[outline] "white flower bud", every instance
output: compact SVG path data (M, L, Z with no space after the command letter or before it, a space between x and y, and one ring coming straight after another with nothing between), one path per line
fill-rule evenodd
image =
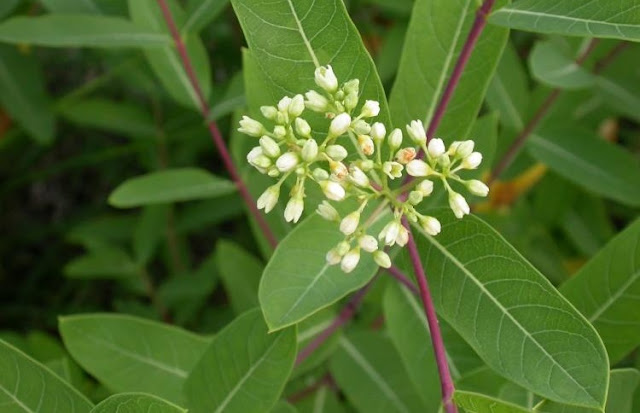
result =
M298 196L293 196L288 202L285 209L284 213L285 221L290 222L297 223L301 216L304 208L304 203L302 197Z
M320 181L320 186L323 192L328 199L336 201L340 201L344 199L346 194L344 188L338 183L330 180Z
M259 156L264 155L263 150L260 145L252 148L250 152L248 153L246 158L249 163L252 164L255 159Z
M434 186L433 182L427 179L422 181L416 186L416 189L422 193L425 197L430 195L433 191Z
M420 216L419 221L421 226L426 233L432 236L439 234L441 230L441 225L439 221L435 218L430 216Z
M392 179L399 178L402 176L402 172L404 168L400 163L387 161L383 163L383 167L382 169L384 173Z
M346 254L342 259L341 263L341 267L342 271L346 273L350 273L357 265L359 261L360 257L360 252L359 248L354 248Z
M272 106L262 106L261 105L260 110L264 117L271 120L275 120L277 117L278 111L276 107Z
M367 252L372 253L378 249L378 241L373 236L369 235L362 235L358 240L358 244L363 250Z
M465 158L467 157L473 152L474 148L474 141L470 140L465 140L467 141L460 142L460 143L456 149L455 154L457 156L460 158Z
M450 156L456 156L458 148L462 142L458 141L453 141L455 142L452 142L447 151L447 154Z
M464 197L458 193L454 192L450 192L449 197L449 205L453 212L456 217L460 219L465 215L469 214L470 210L469 206Z
M464 158L461 164L462 168L465 169L475 169L481 164L482 160L482 154L478 152L472 152L471 154Z
M329 145L326 149L326 153L332 160L337 161L341 161L347 157L348 153L346 149L343 146L339 145Z
M320 216L326 220L331 221L336 221L340 220L339 212L334 208L331 204L324 199L318 206L316 211Z
M321 181L328 180L330 176L328 172L325 170L321 168L315 168L312 173L313 178L317 181Z
M301 118L296 118L294 123L296 131L300 136L306 138L310 137L311 132L311 128L309 124L305 119Z
M410 124L405 127L412 141L418 145L423 145L426 141L426 133L422 122L417 120L413 120Z
M413 148L407 147L409 148L404 148L399 150L396 154L395 159L400 163L404 165L408 164L411 161L415 159L416 155L416 150Z
M370 136L366 135L359 135L357 139L358 140L358 144L364 155L369 156L373 154L375 150L374 142L373 141Z
M340 162L330 161L330 168L331 172L336 179L340 181L344 180L348 175L348 170L344 163Z
M386 129L383 123L379 122L375 122L371 127L370 136L377 142L381 142L385 137L386 133Z
M349 94L354 94L357 96L359 93L359 79L351 79L345 83L343 87L344 93Z
M297 94L292 98L288 108L288 111L291 116L296 117L300 116L304 110L305 107L304 100L303 96L301 94Z
M264 154L271 158L275 158L279 156L281 152L279 147L277 143L270 137L265 135L260 138L259 142Z
M287 134L286 128L285 127L281 125L278 125L274 127L274 135L279 139L283 139Z
M430 140L427 147L429 156L434 159L438 158L439 157L445 153L445 147L444 143L442 139L436 138Z
M277 177L280 175L280 171L274 166L273 166L269 168L267 172L267 175L273 178Z
M279 157L276 162L276 166L280 172L288 172L292 170L297 166L299 162L299 158L297 154L293 152L286 152Z
M313 90L311 90L304 94L306 98L305 105L308 109L317 112L324 112L328 109L329 103L328 99L324 96Z
M285 96L278 102L277 107L279 111L283 113L287 113L292 100L290 97Z
M337 137L342 135L347 132L350 126L351 122L351 118L349 114L345 113L341 113L334 118L331 122L329 129L329 135L332 137Z
M417 177L421 177L428 176L432 171L431 167L427 163L423 161L418 159L413 159L415 160L410 161L406 166L407 173L412 176Z
M400 231L401 226L400 222L396 220L392 220L383 227L382 231L378 234L378 239L383 240L385 244L391 246L395 244L397 238Z
M358 227L360 218L360 214L357 210L345 216L341 221L340 226L340 231L344 234L348 236L354 233Z
M272 164L272 160L265 156L261 147L257 146L250 151L247 156L247 160L250 164L258 169L261 173L265 173Z
M308 139L303 146L301 153L302 159L306 162L311 162L315 160L318 154L318 147L317 142L313 139Z
M315 83L320 87L330 93L336 92L338 85L338 81L336 75L335 75L331 66L327 64L327 66L318 67L315 71Z
M396 238L396 243L401 247L405 246L408 242L409 235L408 231L405 227L401 225L400 228L398 235Z
M265 190L261 196L257 199L257 205L258 209L264 209L265 213L269 213L275 206L277 202L279 197L280 189L279 185L273 185Z
M381 250L380 250L373 252L373 257L376 264L383 268L390 268L391 266L391 261L389 255L385 252Z
M447 167L451 164L451 161L449 155L446 153L441 154L436 160L437 163L446 168Z
M356 166L352 166L350 169L349 180L359 187L369 187L369 180L367 176L361 169Z
M344 256L351 248L350 243L345 240L338 243L338 244L335 248L338 253L340 256Z
M400 129L396 128L390 134L388 138L388 143L389 147L393 150L399 148L402 143L402 132Z
M362 159L354 162L354 165L358 166L362 171L367 172L371 171L375 166L375 164L372 160L368 159L362 160Z
M357 106L359 98L357 94L355 93L348 93L344 99L344 107L346 111L350 111L354 109Z
M355 133L359 135L368 134L371 130L371 125L365 121L361 119L360 119L353 121L353 129Z
M361 112L361 116L366 118L378 116L378 115L380 111L380 106L378 101L368 100L367 100L363 106Z
M329 265L335 265L339 263L342 259L342 255L339 254L335 248L330 250L329 250L326 255L326 260Z
M247 116L243 116L241 120L239 121L240 127L238 131L247 135L255 137L261 137L266 130L263 125L259 122Z
M409 194L408 200L412 205L416 205L422 202L424 195L419 191L411 191Z
M489 191L489 187L482 182L478 180L471 180L466 182L466 186L469 191L473 194L478 196L485 197L488 195Z

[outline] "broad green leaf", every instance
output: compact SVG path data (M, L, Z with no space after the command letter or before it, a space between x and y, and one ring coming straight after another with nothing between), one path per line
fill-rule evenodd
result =
M158 245L165 235L168 230L168 220L171 213L171 209L169 205L165 204L151 205L142 208L138 222L133 231L133 248L135 259L138 264L143 265L149 262L153 256Z
M170 39L167 35L142 28L122 18L115 17L69 14L52 14L36 17L15 17L0 23L0 42L33 44L38 46L63 47L157 47L169 44Z
M436 237L427 236L420 228L414 228L421 253L439 314L466 339L486 364L510 380L544 397L566 403L598 408L604 407L608 382L608 361L606 351L594 328L565 298L561 296L548 280L533 267L496 232L484 222L471 215L461 220L455 219L451 212L443 209L432 212L442 222L442 233Z
M295 227L286 238L281 241L265 269L259 287L259 299L265 319L271 331L278 330L298 322L337 301L349 293L365 285L374 275L378 268L370 254L363 253L359 264L351 274L345 274L338 265L329 265L326 260L326 253L345 238L335 225L328 225L323 218L315 214Z
M503 377L499 375L492 369L484 365L470 371L465 374L455 382L455 388L458 390L479 393L494 397L498 397L500 391L503 386L510 382Z
M640 105L640 74L635 68L635 64L640 56L640 45L633 44L618 55L616 59L610 62L608 66L603 70L596 79L596 85L597 97L602 100L615 111L640 122L640 113L634 109Z
M564 0L560 2L553 0L521 0L495 11L489 18L490 23L522 30L532 31L542 33L553 33L570 36L614 38L635 41L640 41L640 16L637 11L637 4L635 0L594 0L586 2L582 0Z
M393 122L396 127L401 127L415 119L421 120L426 125L430 124L436 108L452 72L475 16L478 2L473 0L417 0L412 13L396 80L391 94L390 103ZM472 124L480 108L487 88L508 37L508 30L494 27L486 27L475 48L436 135L449 141L466 138ZM499 1L498 6L507 2Z
M246 413L269 411L276 403L290 374L296 355L296 331L295 327L270 335L258 308L242 315L226 326L215 338L189 376L184 388L188 401L189 411L193 413L209 412Z
M228 4L230 0L191 0L188 4L187 17L182 29L182 33L188 33L199 32L219 15L225 8Z
M533 410L526 409L511 403L480 394L463 391L456 391L454 395L454 399L457 405L462 408L468 413L531 413Z
M605 344L612 365L618 362L640 344L640 314L637 309L640 302L640 219L638 219L612 240L572 278L561 286L560 291L596 328Z
M55 120L51 109L50 100L45 88L44 77L39 63L35 56L30 56L19 52L16 48L0 44L0 105L26 130L28 134L41 144L48 144L53 140L55 132Z
M2 19L11 13L19 4L22 0L5 0L1 2L0 3L0 19Z
M559 223L566 236L583 255L590 257L598 253L603 246L613 237L614 231L605 202L602 198L585 193L582 193L578 198L571 209L564 214L560 215Z
M498 399L515 404L528 409L533 409L537 401L537 397L532 393L522 387L511 382L508 382L500 387Z
M72 13L103 14L98 4L93 0L40 0L43 6L49 11L53 13Z
M332 375L345 395L359 411L371 413L392 413L399 412L408 413L425 411L425 406L411 382L403 366L400 358L390 341L379 333L361 332L347 337L343 336L339 341L339 348L332 357L330 363L330 370Z
M299 412L304 413L345 413L346 411L344 407L339 401L337 396L333 390L327 386L322 386L311 396L307 397L296 403Z
M216 247L215 258L221 280L229 297L230 303L236 314L240 314L259 305L258 298L258 287L264 266L260 261L237 245L229 241L221 240Z
M402 53L402 49L407 29L407 23L398 20L385 34L383 38L383 43L375 59L376 67L382 82L385 84L394 79L398 69L398 63ZM410 11L412 6L410 3L409 9Z
M89 413L93 406L88 399L41 364L14 347L4 341L0 340L0 403L3 413L34 413L38 412L65 413Z
M167 401L152 395L143 393L121 393L109 397L100 403L91 410L91 413L181 413L186 413L187 410Z
M191 84L180 57L174 45L169 44L161 48L144 50L147 60L155 74L171 97L184 106L200 110L200 105L196 93ZM149 0L129 0L129 10L133 21L140 27L155 33L159 36L169 36L169 30L157 1ZM194 70L205 99L209 98L211 91L211 72L206 50L202 42L196 33L186 33L183 39ZM178 27L183 26L185 19L185 13L175 0L169 0L168 5Z
M212 198L232 193L235 189L234 184L227 180L215 176L204 170L195 168L175 168L152 173L129 179L118 186L109 196L109 203L114 207L125 208L156 204Z
M576 89L585 88L593 86L595 80L595 76L582 66L575 62L574 58L568 53L571 51L561 48L556 42L548 41L540 41L536 43L529 57L530 64L532 75L535 79L551 87L557 87L565 89Z
M64 269L65 275L70 278L87 279L119 279L134 278L139 275L141 269L125 251L117 247L111 246L106 246L91 251L84 255L74 259L67 264Z
M363 45L358 32L352 22L341 0L328 0L321 2L310 0L281 0L266 2L255 0L232 0L232 4L241 24L251 51L260 69L270 80L272 105L285 94L291 95L305 92L317 88L314 82L314 69L330 63L340 82L355 78L360 80L361 102L367 99L380 101L381 110L378 120L386 124L390 123L385 94L371 58Z
M528 151L534 158L543 163L560 175L591 192L619 202L633 206L640 206L640 161L629 152L599 137L594 133L573 125L562 125L558 124L548 126L532 135L527 144Z
M66 347L80 365L109 389L116 392L133 391L146 392L179 404L183 403L182 386L189 373L207 348L209 340L179 328L130 316L111 314L88 314L83 315L60 317L59 328Z
M296 413L297 411L295 407L289 403L282 400L280 400L276 405L270 412L271 413Z

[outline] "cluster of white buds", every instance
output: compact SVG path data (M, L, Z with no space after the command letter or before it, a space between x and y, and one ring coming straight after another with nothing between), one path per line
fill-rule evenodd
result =
M316 68L314 80L321 90L309 90L304 96L285 97L275 106L262 106L261 111L265 118L274 125L269 129L259 122L244 115L238 130L260 140L247 156L248 162L261 172L279 180L267 189L257 200L258 208L270 212L277 204L282 184L291 176L296 176L284 213L287 222L298 222L305 207L305 184L308 180L317 183L327 199L316 208L321 217L337 223L346 238L327 252L326 259L329 264L339 264L345 273L353 271L359 263L361 252L369 252L380 267L391 267L390 257L382 247L403 246L408 242L409 232L402 224L403 217L419 225L428 235L436 236L442 227L436 218L419 213L415 208L434 191L434 181L441 181L449 196L449 204L456 217L460 218L469 213L469 205L463 196L452 189L449 180L456 181L465 186L472 194L485 197L489 188L479 180L463 180L457 175L460 170L476 169L482 160L482 155L474 150L474 141L453 142L447 150L442 139L433 139L428 142L422 122L416 120L407 125L408 145L403 146L403 131L396 128L387 133L387 129L382 122L371 122L380 112L379 102L367 99L357 111L359 103L359 81L355 78L341 85L330 66ZM394 211L375 238L368 232L383 210L379 208L370 216L363 219L366 207L372 200L380 200ZM312 134L311 126L302 116L306 109L323 114L328 121L326 130ZM348 198L356 199L358 207L342 217L329 201L342 201ZM357 152L357 157L349 157L349 152L343 141L350 142ZM391 181L404 183L400 189L391 189Z

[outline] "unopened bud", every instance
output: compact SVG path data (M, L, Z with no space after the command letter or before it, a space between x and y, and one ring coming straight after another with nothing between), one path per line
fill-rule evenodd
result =
M424 196L430 196L433 191L434 186L433 182L427 179L422 181L416 186L417 190L421 192Z
M350 251L342 258L341 265L341 269L346 273L350 273L357 265L360 259L360 248L355 248Z
M465 169L475 169L481 164L482 160L482 154L478 152L472 152L471 154L464 158L461 164L461 166Z
M310 92L305 93L306 100L304 105L311 110L317 112L324 112L328 109L329 103L328 99L324 96L313 90L308 91Z
M321 181L330 179L329 178L329 173L325 170L321 168L315 168L312 173L313 178L317 181Z
M361 135L368 134L371 130L371 125L365 121L361 119L359 119L353 122L353 129L356 134Z
M269 213L275 206L277 202L279 197L280 189L279 185L273 185L265 190L261 196L257 199L257 205L258 209L264 209L265 213Z
M360 217L360 213L358 211L354 211L343 218L340 224L340 231L347 236L353 234L356 230L359 224Z
M378 241L373 236L369 235L362 235L358 240L358 244L363 250L367 252L372 253L378 249Z
M260 138L259 142L264 154L271 158L275 158L279 156L281 152L280 148L276 142L270 137L265 135Z
M290 97L285 96L278 102L277 107L280 112L284 114L287 113L292 100Z
M328 199L336 201L340 201L344 199L346 194L344 188L338 183L330 180L320 181L320 186L323 192Z
M332 160L337 161L341 161L347 157L348 153L346 149L343 146L339 145L329 145L326 149L326 153Z
M422 122L417 120L413 120L410 124L406 126L407 131L412 141L418 145L423 145L426 141L426 133Z
M367 176L361 169L356 166L352 166L350 172L349 177L352 182L356 185L360 187L368 187L369 185L369 180Z
M320 216L326 220L331 221L336 221L340 220L340 216L336 209L328 202L326 200L319 204L317 208L317 212Z
M376 264L383 268L390 268L391 266L391 261L389 255L385 252L381 250L380 250L373 252L373 257Z
M334 118L331 122L329 129L329 135L332 137L337 137L342 135L347 132L350 126L351 122L351 118L349 114L345 113L341 113Z
M315 81L317 85L325 90L330 93L336 92L338 85L338 81L336 75L335 75L331 66L327 64L327 66L318 67L315 71Z
M412 205L416 205L423 201L424 195L419 191L411 191L409 194L408 200Z
M318 154L318 147L317 142L313 139L308 139L303 146L301 153L302 159L306 162L311 162L315 160Z
M259 122L247 116L243 116L239 123L240 127L238 131L247 135L255 137L261 137L266 130L263 125Z
M378 116L378 115L380 111L380 105L378 101L371 100L367 100L363 106L361 113L361 116L366 118Z
M482 182L478 180L471 180L466 182L466 186L469 191L473 194L478 196L485 197L488 195L489 191L489 187L485 184Z
M402 131L396 127L389 135L388 139L388 143L389 147L393 150L399 148L402 143Z
M280 172L288 172L292 170L297 166L299 162L299 158L297 154L293 152L286 152L277 159L276 164L277 167Z
M370 136L377 142L381 142L385 137L386 133L386 129L383 123L379 122L375 122L371 127Z
M358 144L364 155L369 156L373 154L375 150L374 142L373 141L370 136L366 135L359 135L357 139L358 140Z
M463 196L455 192L450 192L449 197L449 204L455 216L460 219L471 211L468 204Z
M288 111L291 116L296 117L300 116L304 110L305 107L304 100L303 96L300 94L296 94L291 100L291 102L288 108Z
M410 161L406 166L407 173L412 176L417 177L421 177L428 176L432 171L429 165L423 161L418 159L413 159L415 160Z
M273 106L261 106L260 108L261 112L265 118L272 120L276 120L278 112L277 108Z
M309 124L305 119L301 118L296 118L295 121L295 127L296 131L301 137L305 137L306 138L310 137L311 132L311 128Z
M445 153L445 147L444 143L442 139L436 138L430 140L427 147L429 156L434 159L438 158L439 157Z

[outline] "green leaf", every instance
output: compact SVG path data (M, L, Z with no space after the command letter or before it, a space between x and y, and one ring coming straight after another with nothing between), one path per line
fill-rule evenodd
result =
M76 361L87 371L114 392L133 391L146 392L179 404L183 402L182 390L183 383L206 349L209 341L202 337L188 332L179 328L130 316L111 314L87 314L60 318L59 327L65 345Z
M276 405L270 412L271 413L296 413L297 411L295 407L285 401L281 400Z
M529 57L530 64L532 75L535 79L549 86L567 89L579 89L594 86L595 76L575 61L574 57L571 57L569 48L561 48L556 42L548 41L540 41L536 43Z
M468 413L530 413L533 411L521 407L511 403L480 394L458 390L454 394L454 399L457 405L462 408Z
M314 340L318 335L329 327L333 323L336 318L336 308L330 307L316 313L297 324L298 332L297 336L298 344L298 348L302 350ZM312 370L326 360L333 352L341 335L341 330L337 330L318 347L301 363L295 366L292 377L297 377Z
M600 97L604 103L616 111L636 121L640 121L640 113L634 109L640 105L640 74L635 68L635 64L640 56L640 45L634 44L629 47L607 66L599 75L596 79L596 85L597 97Z
M251 51L261 70L270 80L272 105L285 94L291 95L305 92L317 88L314 82L314 71L317 66L331 64L340 82L355 78L360 80L360 101L367 99L379 101L381 109L378 120L386 124L390 123L385 94L373 63L361 40L360 35L350 19L342 0L328 0L321 2L310 0L281 0L266 2L251 0L232 0L232 4L238 17Z
M275 405L282 391L293 366L296 354L296 331L295 327L270 335L259 310L255 309L242 315L226 326L215 338L189 376L184 387L189 403L189 411L193 413L210 412L240 413L265 412Z
M622 148L608 142L599 137L594 133L573 125L557 124L548 126L532 135L528 141L527 146L529 152L534 158L543 163L560 175L591 192L619 202L633 206L640 206L640 162L630 153Z
M614 38L635 41L640 40L640 16L637 12L635 0L619 0L614 2L607 0L595 0L587 2L583 0L564 0L560 2L553 0L521 0L495 11L489 18L490 23L521 30L532 31L540 33L553 33L570 36L595 37Z
M99 14L103 14L99 6L92 0L84 0L80 1L76 0L39 0L42 4L49 12L56 13L76 13Z
M370 254L363 253L359 264L351 274L345 274L338 265L329 265L326 260L326 253L345 238L335 225L328 225L323 218L315 214L296 226L285 239L281 241L265 269L259 287L259 298L266 322L271 331L278 330L298 322L337 301L349 293L365 285L374 275L378 268Z
M260 261L237 245L228 241L220 240L217 245L215 254L215 258L219 272L220 278L230 299L230 303L236 314L242 313L259 305L258 298L258 287L264 267Z
M121 393L109 397L97 405L90 413L181 413L185 413L188 411L167 401L152 395L141 393Z
M439 314L465 338L486 364L510 380L544 397L566 403L599 408L604 406L608 382L608 361L606 351L595 330L581 314L557 292L550 282L532 266L497 233L484 222L472 215L458 221L448 210L437 210L432 213L442 222L442 233L434 238L424 233L421 228L415 228L421 235L417 239Z
M168 45L161 48L143 50L147 60L155 74L171 97L184 106L200 110L200 103L182 63L181 59L174 45ZM140 27L155 33L159 36L169 36L169 30L163 16L162 11L156 1L146 0L129 0L129 10L133 21ZM200 38L194 33L187 33L183 39L188 54L205 99L209 98L211 91L211 72L206 50ZM178 27L183 26L185 19L185 13L175 0L169 0L168 4L172 15Z
M478 2L473 0L416 0L411 18L396 81L393 87L390 100L391 112L394 126L401 127L415 119L420 119L426 125L430 124L439 101L473 22ZM438 136L449 140L466 138L472 124L481 106L485 92L496 68L498 61L508 37L508 30L488 26L481 35L449 105L438 131Z
M560 291L595 327L606 346L612 366L618 362L640 344L640 314L637 310L640 303L640 219L638 219L612 240L572 278L561 286Z
M0 19L3 19L13 11L21 2L21 0L6 0L1 2L0 3Z
M170 205L165 204L147 206L142 209L139 220L133 231L133 249L136 262L140 265L145 265L151 260L160 241L164 238L167 231L167 224L171 211Z
M123 18L103 16L52 14L36 17L15 17L0 23L0 42L33 44L38 46L59 47L155 47L169 44L170 38L164 34L158 33L142 28Z
M38 60L32 54L31 56L18 52L17 48L0 45L0 105L26 130L28 134L41 144L51 143L55 134L55 120L50 105L50 100L45 88L44 77Z
M117 187L109 196L109 203L114 207L125 208L156 204L212 198L228 194L236 190L234 184L227 180L215 176L204 170L195 168L175 168L152 173L129 179Z
M187 18L182 28L183 33L199 32L218 16L225 8L228 4L230 0L191 0L188 4Z
M346 411L333 390L327 386L323 386L311 395L296 403L296 405L301 413L345 413Z
M65 275L70 278L87 279L119 279L134 278L138 276L140 272L140 268L126 252L118 247L110 246L106 246L91 251L84 255L74 259L67 264L64 269Z
M425 406L403 367L402 362L390 341L379 333L361 332L349 336L340 338L339 347L331 359L330 364L330 371L340 388L359 411L371 413L390 413L401 412L405 413L426 411Z
M88 399L45 367L14 347L4 341L0 340L0 405L3 411L9 413L28 413L44 411L58 413L89 413L93 406Z

